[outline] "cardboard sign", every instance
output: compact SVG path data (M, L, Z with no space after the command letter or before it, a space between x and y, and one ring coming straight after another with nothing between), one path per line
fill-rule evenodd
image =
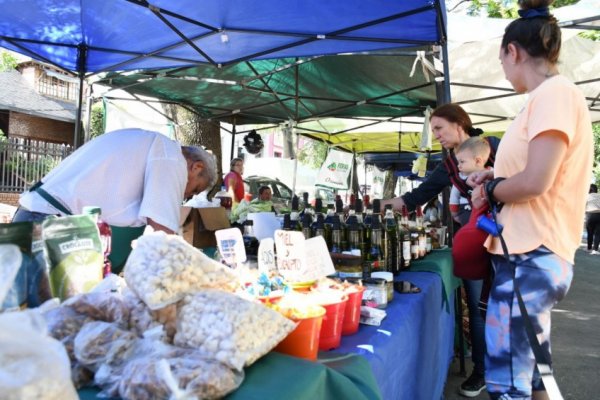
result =
M277 253L277 267L281 275L289 282L304 282L303 277L305 274L305 240L303 234L297 231L291 231L277 230L275 233L275 242Z
M246 261L246 253L241 232L237 227L215 231L218 249L226 264L232 267L236 267L237 265Z
M275 271L277 269L275 261L274 242L273 238L266 238L261 240L259 245L258 252L258 268L259 272L264 273L268 275L271 271Z
M336 272L324 238L321 236L316 236L305 241L306 257L308 280L315 280L335 273Z
M277 252L277 268L282 276L290 282L306 282L316 280L335 273L335 269L323 237L319 236L306 240L301 232L276 230L275 235L275 241Z

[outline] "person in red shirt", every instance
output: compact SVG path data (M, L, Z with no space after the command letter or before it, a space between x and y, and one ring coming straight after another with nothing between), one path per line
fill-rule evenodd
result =
M230 172L226 174L223 180L226 190L233 193L233 199L234 203L239 203L244 197L244 185L242 176L244 167L244 163L243 159L239 158L233 158L230 163Z

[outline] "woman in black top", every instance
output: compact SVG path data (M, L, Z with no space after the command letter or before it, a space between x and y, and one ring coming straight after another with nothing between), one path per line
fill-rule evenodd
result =
M402 206L406 205L409 211L413 211L416 207L424 204L435 197L447 187L453 184L457 187L463 196L470 197L470 188L460 179L455 156L453 150L470 137L480 135L483 131L473 128L469 115L457 104L446 104L435 109L430 118L430 125L434 136L449 153L445 162L437 166L431 174L419 187L399 197L382 201L382 207L386 204L391 204L395 210L401 211ZM460 386L460 393L467 397L476 397L485 387L484 371L485 343L484 329L485 323L478 309L483 282L482 280L462 280L467 296L467 303L469 311L469 326L471 335L472 357L474 368L470 377ZM487 165L493 165L493 158L499 143L499 139L494 137L487 137L492 151Z

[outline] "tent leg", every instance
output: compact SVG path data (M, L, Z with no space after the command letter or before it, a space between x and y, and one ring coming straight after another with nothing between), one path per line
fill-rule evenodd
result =
M73 142L73 146L76 150L81 144L80 143L81 117L82 119L83 95L83 86L84 78L82 74L80 74L79 79L78 107L76 115L75 126L74 131Z
M77 65L79 80L78 107L75 124L75 128L73 142L73 146L75 150L81 145L80 141L81 121L83 102L83 87L86 67L87 59L87 47L83 44L79 44L77 52Z
M90 85L88 89L88 93L86 97L87 98L86 107L86 123L85 128L84 143L85 143L91 139L90 124L91 126L91 117L93 101L93 94L92 85Z
M236 122L234 117L232 132L231 135L232 140L231 145L230 157L230 161L233 160L234 156L235 143L236 127Z
M300 135L296 132L296 140L294 152L294 165L293 176L292 191L294 195L296 192L296 181L297 169L298 159L297 155L298 155ZM291 130L292 134L295 131L296 123L294 120L293 127Z

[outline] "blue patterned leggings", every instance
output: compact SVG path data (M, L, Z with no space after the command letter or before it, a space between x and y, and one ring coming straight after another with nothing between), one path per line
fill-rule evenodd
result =
M551 308L566 296L573 277L573 266L543 246L528 253L510 256L510 263L502 256L493 255L492 260L495 274L488 305L485 333L487 348L485 363L486 372L485 377L488 392L492 399L531 399L532 390L544 390L543 385L535 367L535 359L530 345L514 291L513 274L516 268L515 278L518 285L534 329L542 346L550 353L550 332Z

